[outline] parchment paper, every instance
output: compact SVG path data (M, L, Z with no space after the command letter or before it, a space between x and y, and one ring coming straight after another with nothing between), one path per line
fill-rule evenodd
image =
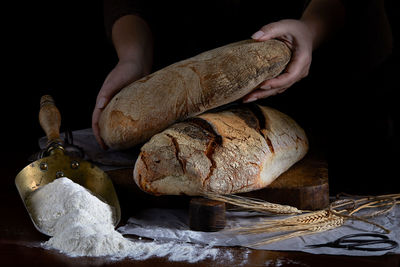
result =
M347 221L345 225L338 228L320 233L290 239L262 246L257 247L249 245L261 241L267 237L272 235L265 234L247 235L239 235L228 230L237 226L251 225L259 221L264 218L262 214L254 212L240 212L226 211L227 226L224 230L217 232L202 232L190 230L188 226L188 216L187 211L174 209L149 209L129 219L126 225L117 229L124 235L129 234L160 240L170 240L218 246L242 246L255 249L268 250L291 251L301 251L314 254L329 254L342 255L365 256L376 256L388 253L400 253L400 247L389 251L368 252L364 251L340 249L334 248L306 248L307 245L323 243L329 242L348 234L377 232L382 234L382 230L376 226L359 221ZM395 208L386 215L377 217L370 220L391 230L391 233L387 235L390 239L395 240L400 244L400 208L398 204ZM283 218L279 217L274 216L274 218Z

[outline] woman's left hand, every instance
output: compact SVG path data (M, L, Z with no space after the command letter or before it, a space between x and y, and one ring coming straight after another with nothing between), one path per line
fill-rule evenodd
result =
M278 76L272 79L267 80L260 84L260 87L250 93L243 98L243 102L251 102L261 98L265 98L283 92L292 85L308 75L312 59L313 43L312 33L306 24L300 20L287 19L272 23L271 23L262 27L261 29L252 35L252 38L257 41L265 41L274 38L284 42L292 51L291 59L283 72Z

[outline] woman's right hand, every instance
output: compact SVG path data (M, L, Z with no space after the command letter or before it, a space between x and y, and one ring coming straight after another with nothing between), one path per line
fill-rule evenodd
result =
M97 141L103 149L108 149L101 137L98 123L103 110L115 95L123 88L138 79L150 73L152 64L153 44L151 32L146 22L140 17L133 15L125 15L118 19L114 24L112 28L112 40L118 56L119 61L112 71L107 76L97 96L96 103L92 117L92 126L93 132Z
M100 132L98 123L100 118L101 113L114 96L123 88L148 73L143 72L143 67L137 61L131 60L123 60L118 62L118 63L114 68L108 75L105 80L97 96L96 103L92 116L92 128L96 139L103 149L108 149L104 142L100 136Z

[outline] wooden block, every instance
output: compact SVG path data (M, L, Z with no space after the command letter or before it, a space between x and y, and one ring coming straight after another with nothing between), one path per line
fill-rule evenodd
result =
M329 204L329 187L327 163L323 160L309 156L306 156L305 158L298 162L285 172L266 188L259 190L241 194L238 195L256 198L275 203L289 205L296 207L303 210L316 210L326 208Z
M221 230L225 228L226 221L225 220L225 203L217 201L206 199L201 197L197 197L191 199L189 207L189 225L190 229L197 231L212 232Z

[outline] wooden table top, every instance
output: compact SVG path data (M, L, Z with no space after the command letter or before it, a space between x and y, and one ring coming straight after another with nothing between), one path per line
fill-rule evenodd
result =
M179 262L171 262L166 258L152 258L142 261L137 261L133 259L126 259L118 261L111 261L105 258L94 258L86 257L72 258L56 252L41 248L37 245L49 238L38 232L33 225L24 207L14 183L15 177L20 170L27 165L27 161L19 159L21 155L7 155L1 162L7 162L2 167L2 177L3 183L1 187L0 200L1 213L0 228L0 266L97 266L160 266L237 266L243 264L242 266L332 266L400 266L400 254L375 257L365 257L322 255L317 255L300 252L289 252L271 251L251 250L237 247L220 249L229 251L235 256L233 260L226 261L222 260L214 261L209 259L204 261L195 263ZM123 216L122 223L129 217L130 212L125 207L136 207L125 203L126 198L120 198ZM247 253L247 260L242 259Z

